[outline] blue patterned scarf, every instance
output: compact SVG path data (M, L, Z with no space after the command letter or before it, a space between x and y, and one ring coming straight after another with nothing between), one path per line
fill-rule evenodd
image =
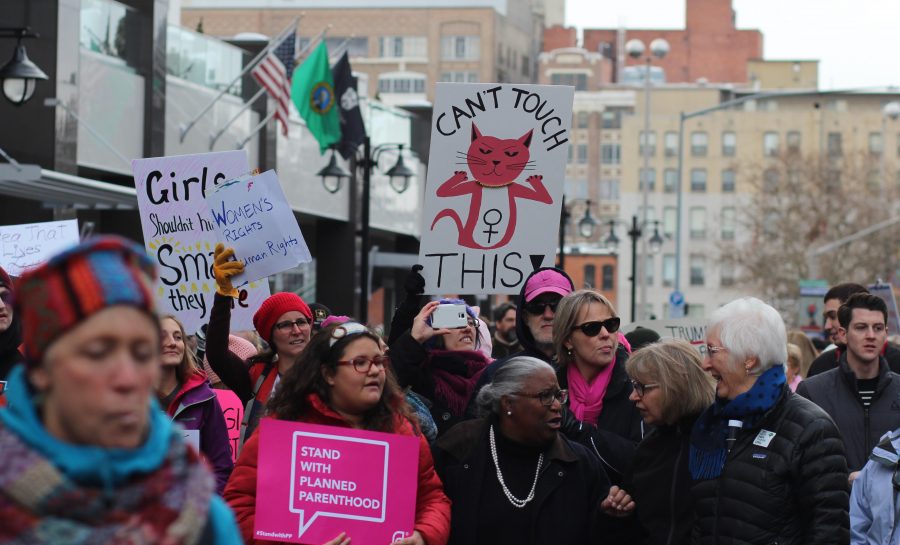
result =
M724 466L727 455L728 420L735 419L743 421L743 429L749 429L755 426L767 411L772 408L781 396L786 379L783 366L777 365L760 375L750 390L730 400L717 398L715 402L700 415L693 428L691 435L689 469L694 480L705 480L718 478Z

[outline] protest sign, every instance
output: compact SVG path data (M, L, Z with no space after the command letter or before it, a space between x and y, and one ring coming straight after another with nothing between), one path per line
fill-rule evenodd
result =
M151 257L158 264L156 293L160 314L174 314L182 321L187 332L192 333L208 322L216 287L212 269L214 248L217 238L214 221L205 200L205 195L217 185L247 173L249 168L245 151L231 151L133 160L132 164L145 246ZM232 302L231 330L253 329L252 316L269 293L268 282L252 282L239 290L239 294Z
M312 259L296 219L273 169L256 176L243 176L219 185L206 199L216 226L219 241L234 249L236 258L244 261L245 269L243 273L234 277L234 285L241 285L287 270Z
M355 545L383 545L412 534L414 523L419 443L417 437L267 419L260 422L257 493L254 538L319 545L345 532Z
M574 94L574 87L507 84L459 84L437 83L436 90L419 259L428 294L453 293L485 294L490 293L518 293L526 277L537 267L554 265Z
M42 264L54 255L79 243L79 231L77 220L60 221L14 225L0 226L0 265L12 276L17 277L27 270Z
M240 427L243 417L244 408L238 396L232 390L226 390L216 389L214 390L223 413L226 425L233 461L236 462L239 449L240 433Z
M888 283L884 283L878 282L868 286L869 292L885 301L888 311L888 317L887 330L889 335L895 335L900 333L900 313L898 313L898 307L892 285Z
M706 342L707 324L705 320L690 318L681 318L679 319L657 320L650 320L634 322L624 326L620 330L623 335L631 332L639 327L653 330L659 335L661 339L672 338L686 341L696 348L702 357L706 352Z

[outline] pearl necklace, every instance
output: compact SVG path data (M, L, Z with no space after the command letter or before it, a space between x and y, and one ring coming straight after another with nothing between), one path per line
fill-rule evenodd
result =
M498 480L505 495L512 505L517 508L522 508L534 499L535 490L543 460L543 452L539 456L534 481L528 496L524 499L518 499L513 495L505 483L499 464L493 425L491 425L489 432L489 439L491 454L496 470Z

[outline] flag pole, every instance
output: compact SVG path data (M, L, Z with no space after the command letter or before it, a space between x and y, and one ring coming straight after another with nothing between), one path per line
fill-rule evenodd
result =
M231 124L233 124L242 113L265 92L265 88L261 88L226 124L215 136L211 136L210 145L211 152L216 142L224 133ZM299 52L295 60L296 64L305 59L311 49L323 39L327 31L333 26L330 24L318 34L309 41ZM274 109L264 120L251 131L250 135L243 140L239 142L238 149L243 148L247 141L257 134L274 115Z
M180 127L180 142L183 143L187 134L200 118L208 112L228 91L237 82L249 71L253 69L260 60L271 51L279 46L287 37L292 29L296 33L296 28L303 15L297 17L286 27L262 50L257 54L229 84L188 123Z

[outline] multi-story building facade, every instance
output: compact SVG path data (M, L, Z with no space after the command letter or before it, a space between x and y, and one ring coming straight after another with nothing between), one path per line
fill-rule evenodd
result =
M417 1L379 0L350 0L337 3L327 0L182 0L182 24L192 28L201 23L205 32L219 37L228 37L247 32L275 35L293 18L302 16L299 28L300 36L308 39L327 27L330 50L349 38L349 54L354 69L362 78L369 94L391 105L428 107L433 99L434 83L439 81L462 82L533 82L543 34L545 7L558 17L558 8L554 2L535 2L531 0L425 0Z

